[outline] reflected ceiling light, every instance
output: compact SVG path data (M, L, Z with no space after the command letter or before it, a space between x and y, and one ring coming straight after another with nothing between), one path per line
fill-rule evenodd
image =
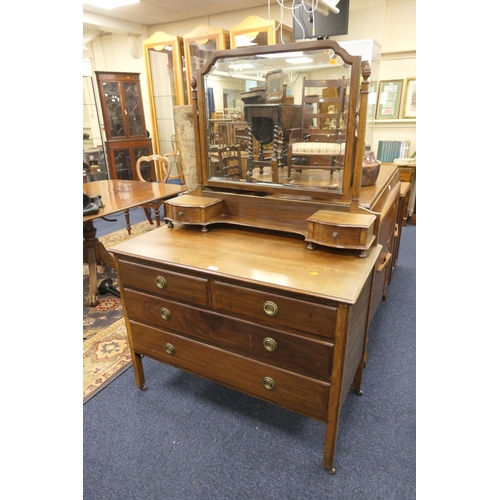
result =
M292 58L288 58L284 60L288 63L295 64L309 63L313 62L313 59L306 57L296 57Z
M133 4L140 3L140 0L84 0L83 3L84 4L90 5L108 10L124 6Z
M257 57L272 58L294 57L302 56L303 52L299 51L301 52L293 52L279 53L261 54L257 54Z
M247 63L230 63L228 66L229 69L236 71L240 71L244 69L250 69L254 68L253 64Z

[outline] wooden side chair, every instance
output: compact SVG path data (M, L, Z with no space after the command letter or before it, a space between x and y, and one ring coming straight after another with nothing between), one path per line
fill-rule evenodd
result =
M138 158L135 167L138 180L145 182L158 182L165 183L174 177L170 176L172 166L170 162L180 155L180 151L174 151L164 155L157 155L155 154ZM160 227L161 223L160 214L160 207L165 204L165 200L156 200L147 204L141 205L150 224L154 224L151 213L151 209L153 209L157 226ZM151 172L154 171L154 163L151 162L156 162L159 167L160 176L160 180L152 181ZM126 228L130 236L131 230L129 210L124 210L126 224ZM183 177L181 172L176 178L181 179L183 184Z
M238 179L243 179L243 172L241 154L240 145L236 145L226 145L218 147L218 161L219 177L232 177Z
M293 165L299 173L304 169L329 169L331 174L336 170L342 169L345 150L346 114L348 107L348 98L346 90L349 83L349 79L323 80L309 80L304 77L302 95L302 121L301 128L291 129L289 133L287 151L287 179L290 180Z

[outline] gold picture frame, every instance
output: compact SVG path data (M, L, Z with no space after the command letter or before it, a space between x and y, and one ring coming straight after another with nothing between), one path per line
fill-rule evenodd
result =
M403 102L402 113L402 119L416 119L416 77L406 78L405 93Z

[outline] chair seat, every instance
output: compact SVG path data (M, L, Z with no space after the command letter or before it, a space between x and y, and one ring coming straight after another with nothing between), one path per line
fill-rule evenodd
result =
M292 154L323 154L328 155L345 154L345 143L340 144L338 143L316 142L297 142L292 144Z

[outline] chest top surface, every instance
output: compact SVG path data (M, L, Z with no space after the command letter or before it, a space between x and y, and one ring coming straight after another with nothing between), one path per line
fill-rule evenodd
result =
M207 232L202 232L198 227L177 225L173 228L163 227L121 243L110 249L117 257L148 262L154 264L174 266L187 272L215 279L227 278L237 280L245 285L270 286L279 290L344 302L350 304L354 303L373 269L374 264L380 252L380 245L371 246L364 258L359 258L355 253L326 248L308 250L304 240L287 234L265 233L244 229L214 226Z

